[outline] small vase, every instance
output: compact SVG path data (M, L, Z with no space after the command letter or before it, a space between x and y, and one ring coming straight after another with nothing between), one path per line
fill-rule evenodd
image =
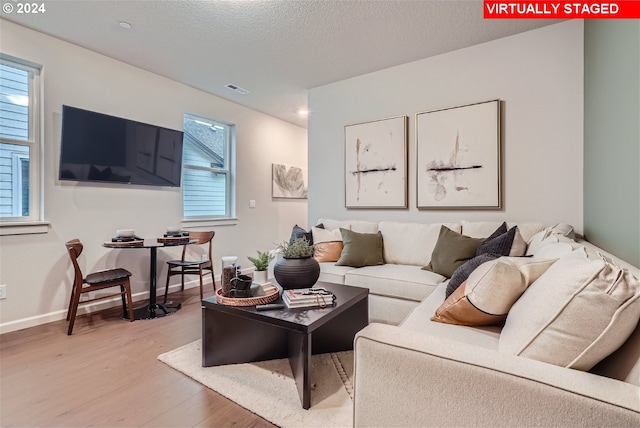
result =
M254 271L253 274L253 280L254 282L259 284L263 284L267 282L267 272L268 271L265 270L261 271Z
M274 265L274 275L277 282L284 289L311 288L317 281L320 274L320 267L316 259L312 257L304 258L282 258Z

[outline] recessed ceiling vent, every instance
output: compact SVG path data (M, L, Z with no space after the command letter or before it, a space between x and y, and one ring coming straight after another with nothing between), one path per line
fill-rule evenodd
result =
M243 95L249 93L249 91L236 85L232 84L227 84L226 87L227 88L232 90L238 93Z

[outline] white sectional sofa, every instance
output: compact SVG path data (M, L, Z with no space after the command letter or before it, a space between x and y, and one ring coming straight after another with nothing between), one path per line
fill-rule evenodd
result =
M383 239L384 265L355 268L347 266L337 266L332 262L320 263L321 268L320 281L369 288L370 322L378 322L397 325L447 278L439 274L421 269L429 264L442 225L456 232L473 237L485 237L490 235L501 222L485 222L437 223L427 224L383 221L379 222L338 220L322 218L317 221L329 230L344 228L361 233L375 233L380 231ZM542 223L520 223L519 227L524 239L527 240L543 229ZM509 223L509 227L516 225Z
M535 223L518 223L521 236L529 243L528 256L562 260L563 257L598 259L618 270L612 283L624 285L627 296L623 307L625 315L616 314L618 324L613 323L617 330L628 329L621 340L619 331L604 330L581 355L609 347L617 350L588 371L570 368L578 365L544 362L537 358L516 355L501 344L501 335L515 337L509 318L519 303L534 295L538 284L534 281L509 313L504 329L501 325L474 327L436 322L429 320L445 299L447 280L444 276L422 269L430 261L441 225L392 222L341 221L330 219L319 219L326 229L347 228L360 233L382 233L385 264L355 268L321 262L321 280L339 284L367 287L370 291L370 325L360 332L355 340L354 426L640 426L640 293L638 283L640 270L584 241L571 239ZM479 238L489 236L500 222L446 224L452 231ZM547 353L551 360L574 345L568 340ZM593 309L593 319L596 324L604 302ZM557 303L543 301L541 313ZM566 301L575 300L577 292ZM590 313L584 323L590 324Z

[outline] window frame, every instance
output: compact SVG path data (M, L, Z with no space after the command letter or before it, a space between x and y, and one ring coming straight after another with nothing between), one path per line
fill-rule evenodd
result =
M43 151L44 141L43 120L44 114L42 101L44 92L42 79L43 71L42 65L5 54L0 52L0 63L29 72L28 88L29 92L29 112L28 135L27 139L23 140L4 137L0 137L0 143L29 147L29 216L8 216L0 217L0 236L20 234L45 233L48 231L48 222L44 221L43 191L44 187L43 176Z
M224 148L223 146L224 158L224 165L222 168L218 167L211 167L209 168L196 165L185 164L184 155L187 142L183 140L182 181L181 191L182 193L182 218L183 227L196 227L203 226L214 223L219 224L235 224L236 220L236 205L235 201L236 185L236 165L235 161L236 129L235 124L203 116L203 115L187 112L183 113L183 124L185 119L197 120L206 122L216 126L221 126L225 129ZM226 175L225 198L225 215L212 215L186 216L185 211L184 196L185 186L184 171L187 169L200 170Z

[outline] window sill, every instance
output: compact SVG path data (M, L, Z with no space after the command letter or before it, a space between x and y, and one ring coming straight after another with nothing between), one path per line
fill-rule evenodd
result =
M182 219L182 228L184 229L199 228L203 227L220 226L235 226L238 222L238 218L222 218L218 219Z
M45 221L34 221L32 222L0 222L0 236L18 235L35 234L41 234L48 233L50 223Z

